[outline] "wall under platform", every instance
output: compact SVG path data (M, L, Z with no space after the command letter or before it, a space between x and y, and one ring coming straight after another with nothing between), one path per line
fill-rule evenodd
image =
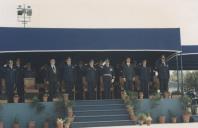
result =
M55 126L55 121L56 115L54 103L50 102L46 102L48 103L41 103L45 105L45 109L42 113L38 114L34 109L32 109L28 103L17 103L19 104L14 103L6 104L2 104L2 108L0 111L0 115L6 126L5 128L10 128L13 121L16 115L19 119L19 120L21 127L25 128L27 125L28 121L33 120L35 120L37 125L40 127L47 117L51 117L50 126L50 128L54 128ZM167 123L170 122L170 116L168 112L169 111L175 112L173 113L176 114L178 119L178 122L181 122L182 112L182 106L179 100L177 99L162 99L158 101L153 101L146 99L144 100L140 100L139 103L137 111L137 113L144 112L150 112L152 117L153 117L153 121L154 123L158 122L158 117L163 114L164 115L166 116L166 121ZM154 105L156 106L152 108L152 106L156 103L159 105Z

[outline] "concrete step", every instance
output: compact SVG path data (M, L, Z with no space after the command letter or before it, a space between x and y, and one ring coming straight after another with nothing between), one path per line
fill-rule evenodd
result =
M91 127L103 127L107 126L105 127L110 126L123 126L136 124L134 123L136 122L132 122L131 120L118 120L114 121L100 121L90 122L92 121L88 122L75 122L72 124L72 128L76 128Z
M75 102L75 106L82 105L92 105L95 104L93 105L107 104L123 104L123 101L119 99L107 99L103 100L76 100Z
M123 120L128 120L129 118L128 119L128 114L121 114L119 115L106 115L92 116L79 116L75 117L74 123L75 122L82 122L97 121L108 121Z
M119 114L117 115L124 114L128 114L126 110L125 112L125 109L112 109L110 110L99 110L85 111L75 111L75 116L91 116L106 115L112 115Z
M125 107L125 105L123 104L106 104L96 105L92 104L94 105L82 105L76 106L74 107L74 111L79 111L94 110L104 110L119 109L124 109Z

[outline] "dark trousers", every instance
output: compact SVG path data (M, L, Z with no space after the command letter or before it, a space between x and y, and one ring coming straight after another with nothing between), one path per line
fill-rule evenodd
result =
M6 87L7 85L6 91L7 95L8 103L12 103L13 102L14 92L14 83L12 83L6 82Z
M148 98L149 94L149 88L148 81L146 80L141 80L141 91L143 92L144 96L144 98Z
M77 98L78 100L82 100L83 98L83 84L82 83L78 83L77 86Z
M25 100L24 95L24 86L23 81L20 81L16 83L17 91L17 92L19 96L20 97L19 102L24 102L24 98Z
M164 79L159 79L160 81L160 92L163 93L166 91L168 91L168 85L169 79L163 78Z
M49 93L48 101L52 101L53 99L57 94L58 82L56 81L50 81L49 84L49 91L48 89Z
M114 87L115 94L114 92L114 94L116 99L120 99L121 97L121 88L119 84L119 82L115 82Z
M133 85L133 81L131 80L126 80L125 87L123 88L127 91L133 91L134 89Z
M104 98L106 99L110 99L110 92L111 82L111 78L109 77L103 77L104 89Z
M66 86L65 84L66 93L69 94L69 98L70 100L74 100L74 96L73 91L72 91L74 86L72 81L67 81L65 82Z
M93 100L96 99L96 95L95 91L94 87L95 89L95 81L88 81L88 98L89 100Z

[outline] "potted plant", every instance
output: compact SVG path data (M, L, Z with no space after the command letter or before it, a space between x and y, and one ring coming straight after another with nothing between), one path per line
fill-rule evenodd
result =
M63 98L66 103L69 99L69 95L70 94L67 93L63 94Z
M73 102L71 101L67 101L66 104L67 112L68 118L72 118L73 116Z
M34 120L30 120L28 123L28 128L36 128L36 122Z
M183 111L184 109L183 116L182 117L184 122L187 123L190 121L191 114L192 112L191 107L192 101L190 97L186 95L185 95L180 99L183 106Z
M19 98L20 98L18 94L15 94L13 98L14 103L18 103L19 102Z
M43 96L43 102L47 102L48 100L48 94L46 92Z
M194 105L194 112L197 116L198 114L198 105Z
M164 93L164 98L168 99L169 97L170 99L170 92L166 91Z
M4 128L4 123L2 119L1 118L0 116L0 128Z
M177 99L181 98L182 94L180 91L173 91L171 94L171 98L173 99Z
M143 92L139 92L139 99L143 99L144 97L144 96Z
M44 128L49 128L50 119L51 118L47 117L44 122L43 127Z
M184 111L183 115L182 116L184 124L185 123L189 123L190 121L191 116L191 112L187 111Z
M125 103L127 111L128 112L129 112L133 109L131 105L131 101L130 100Z
M159 117L159 123L165 123L166 122L166 118L162 113Z
M138 114L138 120L141 126L142 125L145 123L146 119L146 114L142 113Z
M152 116L151 118L150 113L147 113L146 117L146 121L145 119L147 125L150 126L152 122Z
M17 117L15 117L14 120L12 127L15 128L20 128L20 126L19 121Z
M168 112L171 119L172 124L173 123L177 123L177 117L175 113L173 111L169 110Z
M57 118L56 123L56 128L64 128L64 120L61 118Z
M74 120L74 116L70 118L69 117L65 119L64 124L64 128L70 128L70 126Z

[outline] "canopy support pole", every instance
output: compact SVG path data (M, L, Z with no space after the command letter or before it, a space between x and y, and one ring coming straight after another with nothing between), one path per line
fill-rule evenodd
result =
M180 57L181 65L180 64L181 68L181 89L182 95L184 92L184 87L182 86L184 86L183 73L183 60L182 53L180 53Z
M178 66L179 68L178 61L178 53L176 53L176 59L177 71L177 91L181 90L180 89L179 83L180 85L179 80L180 82L179 73L178 69L179 71Z

